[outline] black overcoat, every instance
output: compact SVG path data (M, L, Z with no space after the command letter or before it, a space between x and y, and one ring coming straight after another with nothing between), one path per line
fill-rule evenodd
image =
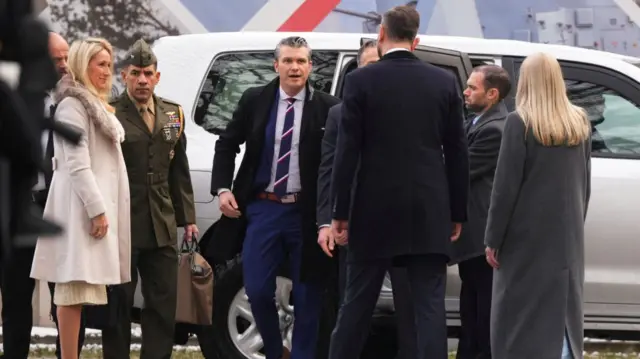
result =
M265 137L264 133L269 117L269 113L279 87L279 81L277 77L267 85L248 89L243 94L234 112L232 120L216 142L211 182L211 192L215 197L219 188L231 188L238 203L240 211L244 212L247 204L257 195L254 191L254 179L261 159ZM308 87L303 109L299 149L299 163L302 189L299 198L299 204L302 212L303 254L301 280L306 281L322 281L327 278L326 270L330 265L330 258L326 256L317 243L318 227L316 221L317 180L321 154L321 144L328 112L331 107L339 102L337 98ZM217 262L233 258L240 251L246 228L245 218L233 219L223 216L218 223L213 237L213 241L223 241L207 247L214 249L206 255ZM234 181L235 158L243 143L245 147L245 153Z
M467 201L469 182L468 152L463 123L463 108L455 77L445 70L423 62L409 51L396 51L383 56L380 61L349 73L346 78L332 183L333 219L349 220L349 260L385 259L411 255L438 254L449 256L451 251L450 236L453 222L464 222L467 218ZM352 184L356 174L355 191L352 202Z

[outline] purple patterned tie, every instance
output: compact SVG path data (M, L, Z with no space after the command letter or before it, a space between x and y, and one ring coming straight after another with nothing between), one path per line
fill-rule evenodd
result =
M294 107L295 98L287 98L288 103L285 114L285 119L280 142L280 149L277 161L277 165L274 186L274 193L279 196L283 196L287 194L287 188L289 173L289 168L292 145L292 140L294 128L294 118L295 114Z

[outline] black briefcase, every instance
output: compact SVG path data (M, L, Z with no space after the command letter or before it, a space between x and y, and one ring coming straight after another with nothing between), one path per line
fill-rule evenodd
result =
M121 286L113 285L115 286L107 286L107 291L108 303L105 305L87 305L83 307L86 328L102 330L116 326L124 314L126 304L126 294L124 290Z

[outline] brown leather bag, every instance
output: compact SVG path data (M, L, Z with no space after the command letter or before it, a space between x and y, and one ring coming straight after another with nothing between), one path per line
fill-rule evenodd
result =
M183 240L179 256L179 260L177 292L176 321L180 323L186 323L198 325L212 325L214 276L212 268L204 258L199 253L199 246L196 238L194 237L191 242Z

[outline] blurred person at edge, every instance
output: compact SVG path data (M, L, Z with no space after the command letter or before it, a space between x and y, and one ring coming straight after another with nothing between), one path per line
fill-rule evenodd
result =
M583 358L584 226L590 194L590 180L591 126L585 111L568 100L561 69L557 60L548 54L538 53L526 58L521 67L516 97L516 111L507 117L493 187L485 237L487 261L494 269L491 315L491 350L493 359L534 358Z
M464 224L460 239L453 243L452 257L448 265L457 265L461 284L459 303L460 307L461 332L456 355L456 359L490 359L490 316L493 269L484 259L484 237L493 181L497 164L503 130L508 111L502 99L511 91L511 83L507 71L500 66L492 65L482 65L474 69L467 82L467 87L464 93L466 107L475 114L468 119L465 127L468 143L470 174L470 188L468 204L468 222Z
M31 247L21 247L14 250L13 255L9 260L2 264L0 286L2 293L3 358L27 358L29 351L33 321L32 297L35 286L35 280L30 277L31 267L35 249ZM45 152L43 158L43 173L39 174L38 181L33 188L32 197L37 209L41 211L46 201L48 186L52 174L51 163L49 153L53 152L52 146L49 142L51 136L50 131L44 131L42 135L42 147ZM69 46L67 42L57 33L49 32L49 53L54 62L60 76L66 74ZM54 102L50 93L45 101L45 116L49 117L50 105Z
M54 134L53 176L43 216L65 228L64 234L51 238L39 238L36 246L31 275L35 279L55 283L54 302L56 306L62 359L78 359L78 339L83 305L107 305L106 286L128 282L131 278L130 265L130 228L129 187L126 168L120 145L124 138L124 130L115 116L114 110L107 102L110 92L113 67L113 49L105 39L90 38L73 42L69 52L68 73L62 77L55 90L54 100L59 104L54 116L55 120L77 129L84 134L80 143L77 147Z

